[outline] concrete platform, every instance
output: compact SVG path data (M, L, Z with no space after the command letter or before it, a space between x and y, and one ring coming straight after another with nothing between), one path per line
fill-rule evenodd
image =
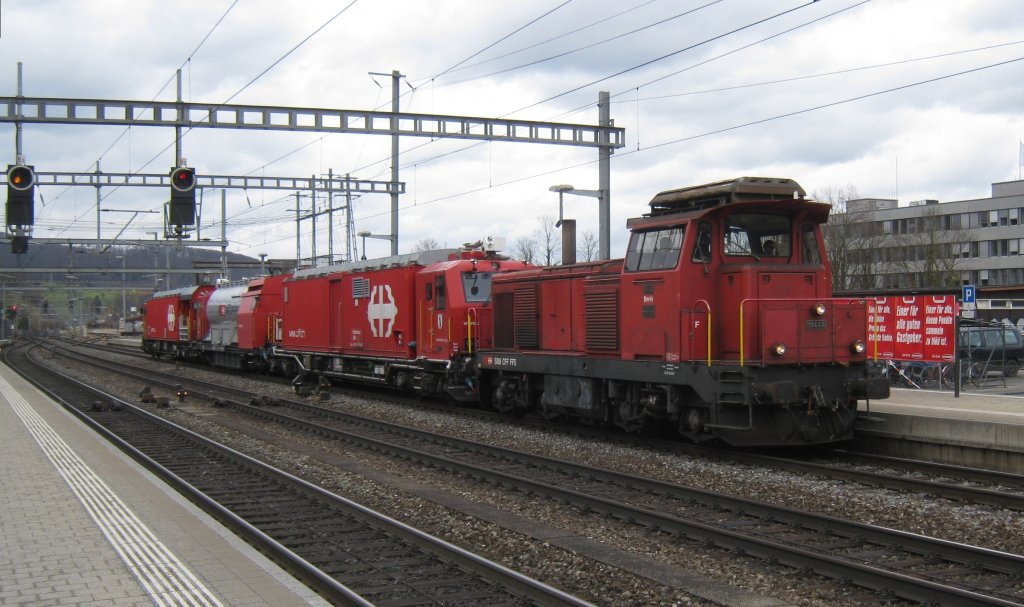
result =
M252 607L327 605L322 599L166 486L10 370L0 364L0 492L0 604L43 606L243 605Z
M1016 377L989 387L962 392L958 399L950 390L940 391L905 389L893 389L890 399L870 402L870 410L861 402L855 442L859 449L891 456L926 459L952 464L1024 474L1024 377Z

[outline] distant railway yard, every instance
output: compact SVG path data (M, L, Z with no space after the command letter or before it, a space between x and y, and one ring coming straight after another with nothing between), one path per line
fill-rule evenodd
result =
M494 581L482 572L469 580L451 573L470 568L462 564L414 565L437 573L421 591L462 596L524 604L672 605L804 605L951 604L1010 605L1024 602L1024 478L1011 474L985 474L962 468L939 467L925 470L897 460L867 458L840 451L782 452L786 457L698 448L675 441L646 440L643 445L627 435L490 415L475 409L449 409L380 393L352 392L340 387L300 391L279 378L218 373L210 369L140 356L135 346L94 343L50 342L32 347L30 357L47 368L94 385L131 404L322 488L536 581L541 588L558 589L553 597L538 598L514 583ZM397 600L372 571L373 555L390 550L372 542L357 568L317 555L339 584L363 591L370 602ZM221 486L207 490L270 531L298 514L257 508ZM129 413L102 396L68 398L90 414L123 419ZM492 599L479 589L501 586L515 599ZM332 535L315 527L306 533Z

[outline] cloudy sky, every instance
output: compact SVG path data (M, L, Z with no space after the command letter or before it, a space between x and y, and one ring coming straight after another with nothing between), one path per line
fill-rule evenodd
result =
M25 96L173 101L175 70L182 69L183 98L193 102L354 109L390 108L390 78L370 74L402 72L402 111L596 124L598 91L611 92L614 124L626 130L627 145L612 158L612 255L622 255L626 218L642 214L650 197L662 190L744 175L793 177L809 192L853 188L864 197L954 200L989 196L991 183L1019 178L1024 118L1024 12L1015 0L526 0L336 0L180 0L173 2L126 0L7 0L0 3L0 88L7 97L16 94L17 63L22 61ZM453 247L492 234L515 240L535 233L542 216L557 216L557 195L547 189L555 183L597 188L596 150L572 147L409 138L402 139L400 249L404 253L425 237ZM200 174L290 176L333 173L380 180L389 179L389 137L197 129L184 136L183 154ZM25 125L24 155L40 171L92 171L164 173L174 164L172 128ZM227 192L229 249L236 253L295 258L294 196L282 191L233 191ZM36 237L95 236L95 189L45 187L37 198ZM356 230L388 233L388 196L366 194L354 203ZM147 187L104 192L102 209L159 209L167 194ZM125 228L126 213L104 213L102 235L141 238L159 229L158 215L142 215ZM595 200L568 196L565 211L584 231L597 229ZM206 192L202 235L220 236L220 192ZM14 161L14 126L2 124L5 162ZM311 253L311 225L304 221L301 254ZM328 251L325 221L319 222L318 253ZM370 240L369 256L387 254L388 243ZM334 252L345 247L339 229Z

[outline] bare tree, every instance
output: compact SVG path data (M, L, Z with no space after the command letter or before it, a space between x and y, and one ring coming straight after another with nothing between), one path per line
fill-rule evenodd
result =
M534 233L540 248L540 254L545 264L549 266L559 263L560 259L560 240L558 232L554 225L556 221L551 215L544 215L538 218L539 227Z
M834 205L824 230L825 242L833 272L833 288L838 291L847 290L864 291L883 288L929 288L958 286L960 278L957 267L964 248L969 242L967 232L954 223L949 216L940 214L937 204L917 216L885 221L876 220L873 211L849 212L846 202L857 197L855 187L847 186L846 190L832 187L814 193L814 198Z
M523 261L527 263L533 263L536 257L537 243L533 237L521 237L515 241L512 247L511 252L512 257Z
M955 287L960 285L960 276L957 268L962 249L969 241L965 230L947 224L948 216L940 215L936 205L929 208L917 219L915 232L907 235L896 242L902 246L900 250L905 252L905 268L913 278L911 286L922 288L931 287Z
M856 188L851 183L844 188L831 186L812 193L813 199L831 204L833 208L823 229L825 244L833 274L833 289L838 291L851 290L868 290L877 288L882 285L877 284L883 260L880 248L886 238L879 227L863 220L865 214L848 212L847 201L859 198Z
M577 248L577 256L580 261L591 261L595 260L598 254L599 244L596 233L592 230L588 230L583 232Z
M416 242L413 247L412 252L422 252L440 249L441 245L434 239L428 237Z

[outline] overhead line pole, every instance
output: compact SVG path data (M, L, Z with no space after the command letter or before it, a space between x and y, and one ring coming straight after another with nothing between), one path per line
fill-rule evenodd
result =
M599 241L599 259L604 260L610 259L610 210L611 204L610 193L610 158L613 151L607 139L607 131L601 131L600 136L603 144L599 149ZM613 127L613 122L610 117L610 97L608 91L600 91L598 105L599 113L599 127Z
M392 159L391 174L392 183L397 183L399 179L399 147L398 122L400 89L399 84L402 76L398 70L392 70L392 108L393 116L391 120L392 125L391 146ZM397 192L391 192L391 256L398 256L398 245L399 223L398 219L399 207L399 196Z
M182 148L181 144L182 136L182 125L185 121L185 109L182 97L182 72L180 68L176 71L177 109L177 118L175 128L175 152L174 159L176 167L183 166L182 157Z

